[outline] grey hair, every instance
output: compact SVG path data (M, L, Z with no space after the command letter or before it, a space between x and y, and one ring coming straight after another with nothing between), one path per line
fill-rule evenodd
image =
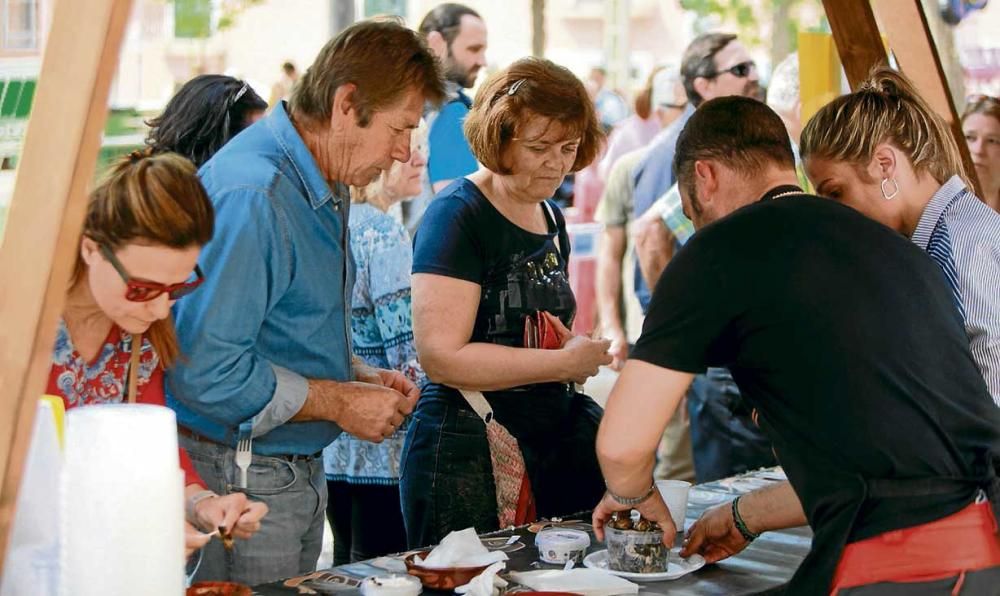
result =
M792 53L779 63L774 69L767 90L767 105L780 114L786 114L794 111L800 102L799 60L797 53Z
M351 202L356 203L366 203L371 198L381 195L387 182L392 176L397 175L403 163L394 161L389 170L384 171L374 180L365 187L350 187ZM411 152L423 147L425 161L429 159L429 145L428 141L429 129L426 121L422 118L417 128L411 132Z

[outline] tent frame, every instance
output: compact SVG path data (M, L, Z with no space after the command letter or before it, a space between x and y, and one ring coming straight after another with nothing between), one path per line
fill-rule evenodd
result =
M70 276L78 250L79 236L106 118L109 93L132 3L128 0L60 0L56 3L26 137L0 257L0 468L4 474L0 486L0 567L3 563L38 398L43 393L50 366L51 351ZM975 175L941 64L920 0L873 0L885 29L884 33L903 71L913 80L935 110L951 125L970 178ZM888 62L872 4L865 0L823 0L840 56L852 88L856 87L872 66Z

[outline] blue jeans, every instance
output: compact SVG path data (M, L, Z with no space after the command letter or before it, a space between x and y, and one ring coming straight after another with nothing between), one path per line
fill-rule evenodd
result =
M697 483L706 483L763 467L778 465L769 440L752 420L749 414L741 407L739 390L727 369L710 368L705 375L697 375L687 394L687 402L690 419L691 438Z
M438 543L448 532L473 527L480 533L498 530L493 472L484 423L459 396L423 395L412 417L401 457L400 493L409 549ZM556 418L537 417L524 410L517 420L505 420L498 414L497 419L517 438L524 457L539 517L565 516L594 508L603 495L604 486L595 451L595 440L601 414L601 408L586 395L577 394L554 398L567 400Z
M212 539L204 549L202 562L194 581L234 581L250 585L268 583L314 571L322 546L327 490L322 458L300 458L294 461L283 458L254 455L248 471L247 489L238 488L239 470L235 467L235 449L181 435L179 439L181 445L188 453L197 471L209 488L221 495L242 491L251 499L267 503L270 512L262 519L260 529L250 540L236 540L234 551L226 552L219 540Z

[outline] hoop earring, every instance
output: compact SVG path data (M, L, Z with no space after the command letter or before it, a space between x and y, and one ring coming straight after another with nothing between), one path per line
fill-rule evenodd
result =
M884 178L881 182L880 186L883 197L886 200L891 200L898 195L899 191L899 187L897 183L894 178L891 181L894 189L891 193L887 192L886 187L888 182L891 182L889 178Z

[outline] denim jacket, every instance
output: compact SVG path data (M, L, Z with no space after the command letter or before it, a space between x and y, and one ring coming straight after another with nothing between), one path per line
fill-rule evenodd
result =
M199 174L215 209L215 235L201 253L200 265L207 279L199 289L175 303L174 314L182 356L167 375L167 404L176 411L179 424L213 441L235 446L237 428L242 424L252 425L255 454L316 454L342 432L332 422L288 422L306 400L309 379L352 380L350 310L354 271L348 241L349 194L345 185L337 184L331 189L281 103L271 114L238 135L201 168Z

